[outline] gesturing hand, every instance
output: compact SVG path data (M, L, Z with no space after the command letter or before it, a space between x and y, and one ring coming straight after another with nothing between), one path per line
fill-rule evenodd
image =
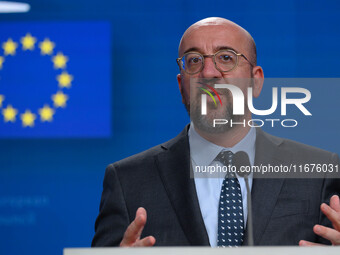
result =
M338 196L336 195L335 195L331 197L330 202L330 206L324 203L321 206L321 210L332 223L334 229L319 225L315 225L313 229L314 232L318 235L328 240L334 245L340 245L340 201ZM304 241L306 240L301 240L299 243L300 246L312 246L321 245L312 242Z
M152 246L155 244L156 240L153 236L149 236L142 239L140 239L140 237L147 220L147 214L145 209L141 207L137 209L135 218L133 222L129 225L124 234L124 236L120 244L120 247L143 247Z

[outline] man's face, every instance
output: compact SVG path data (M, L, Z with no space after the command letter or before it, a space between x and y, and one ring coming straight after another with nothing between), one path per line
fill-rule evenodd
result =
M207 115L201 115L201 98L202 90L198 89L201 85L193 81L198 79L212 87L217 83L224 83L236 85L242 90L244 95L247 96L247 88L252 86L250 79L252 76L252 67L243 57L239 57L238 66L229 72L222 72L216 69L212 58L209 57L204 59L204 66L203 70L196 74L190 75L182 71L178 78L183 101L190 116L196 127L202 131L218 133L227 131L230 125L221 125L220 129L216 128L212 128L213 119L224 119L238 121L248 117L237 115L233 116L232 97L229 90L223 89L216 89L222 102L222 108L220 104L216 107L211 97L207 95ZM237 52L245 55L249 55L249 42L247 37L244 32L236 27L221 25L210 25L206 26L201 26L193 29L183 38L180 49L180 58L187 52L198 52L204 55L211 55L222 49L232 49ZM245 115L250 115L247 105L245 108ZM212 92L207 85L205 89ZM217 95L214 95L215 100L218 101ZM193 91L189 91L191 86Z

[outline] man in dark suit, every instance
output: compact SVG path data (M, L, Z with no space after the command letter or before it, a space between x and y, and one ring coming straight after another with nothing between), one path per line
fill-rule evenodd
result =
M208 151L209 158L204 161L209 165L212 161L223 165L232 164L232 155L241 149L246 151L253 165L267 164L276 165L298 164L302 162L338 165L339 159L337 155L326 151L269 135L259 128L241 127L223 128L213 132L210 127L212 118L237 118L230 113L232 106L229 95L221 93L221 101L226 107L215 108L208 104L210 115L199 119L193 116L198 108L190 93L190 78L212 79L255 78L256 82L238 84L245 95L251 85L254 98L259 96L262 88L263 70L256 63L256 50L254 41L248 32L236 24L222 18L209 18L193 24L184 34L180 43L178 62L182 73L177 76L183 101L192 119L192 124L187 126L177 137L163 144L108 166L105 175L100 210L95 226L96 232L91 246L151 246L155 245L172 246L196 245L227 246L247 245L248 240L243 230L246 226L247 214L245 201L247 196L241 178L234 176L230 179L224 178L218 181L191 179L192 168L202 156L200 148ZM339 179L320 178L316 179L285 179L281 178L271 179L251 178L251 196L253 200L254 245L313 245L317 243L325 243L340 244L340 206L338 194L340 187ZM235 200L225 199L229 195L226 187L239 191L240 200L237 207ZM247 121L252 118L248 107L242 117ZM226 235L233 235L235 242L231 238L229 244L224 245ZM235 209L228 214L229 207L223 204L232 202ZM227 231L231 226L239 230L235 232ZM230 159L228 164L224 160L227 154ZM230 220L243 223L232 224Z

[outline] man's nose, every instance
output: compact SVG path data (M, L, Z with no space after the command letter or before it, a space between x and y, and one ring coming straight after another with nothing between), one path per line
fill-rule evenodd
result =
M206 58L205 59L204 64L204 68L202 69L200 77L201 76L203 78L221 78L222 76L221 72L220 71L216 69L213 59L210 57Z

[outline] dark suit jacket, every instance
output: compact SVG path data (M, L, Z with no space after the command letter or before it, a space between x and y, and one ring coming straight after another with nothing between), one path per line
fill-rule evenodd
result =
M156 245L165 246L210 245L208 237L202 217L196 192L194 179L190 178L190 158L187 126L177 137L163 144L110 165L106 169L100 206L100 212L95 224L95 235L92 242L92 246L118 246L127 227L134 219L137 207L144 207L147 212L147 222L141 237L151 235L156 238ZM315 224L320 224L330 226L330 222L320 211L321 202L329 202L330 197L334 194L339 194L340 186L339 179L253 179L252 195L254 230L254 245L297 245L299 240L303 239L315 242L326 242L314 234L312 229ZM326 151L292 141L272 136L257 128L255 164L279 164L300 163L302 158L305 161L338 163L338 156ZM248 244L245 238L244 245Z

